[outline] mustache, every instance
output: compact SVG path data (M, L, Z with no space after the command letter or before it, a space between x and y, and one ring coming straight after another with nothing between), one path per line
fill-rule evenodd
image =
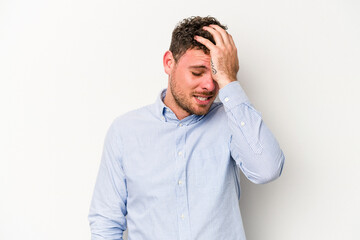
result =
M212 92L194 92L193 95L197 95L210 96L214 96L215 95L215 91L210 91Z

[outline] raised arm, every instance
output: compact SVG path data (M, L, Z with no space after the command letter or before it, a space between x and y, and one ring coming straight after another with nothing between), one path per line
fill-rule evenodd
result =
M278 142L262 120L261 114L252 106L244 91L237 80L236 76L239 69L237 50L231 35L227 31L216 25L211 25L203 28L212 34L216 44L214 44L209 40L199 36L194 37L196 40L206 46L210 51L211 58L212 76L214 80L218 83L220 89L219 93L219 97L224 105L227 114L229 127L231 131L231 142L230 147L232 157L248 179L255 183L265 183L273 180L281 174L285 158L282 151L279 146Z

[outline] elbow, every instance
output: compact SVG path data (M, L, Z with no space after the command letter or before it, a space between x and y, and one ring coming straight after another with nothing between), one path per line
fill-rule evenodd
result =
M285 159L285 157L282 151L280 149L279 155L275 158L271 159L268 159L269 164L270 163L267 169L267 171L265 171L263 176L260 180L258 184L264 184L273 181L279 177L280 177L282 172Z
M125 217L123 221L122 219L122 224L114 220L112 220L100 214L94 213L90 213L88 217L90 227L91 231L91 238L92 240L109 239L123 239L123 233L126 229L126 222Z
M275 157L269 157L265 158L263 166L260 171L256 174L252 174L248 176L249 180L256 184L265 184L273 181L279 177L282 173L285 157L282 151L280 150L279 154Z

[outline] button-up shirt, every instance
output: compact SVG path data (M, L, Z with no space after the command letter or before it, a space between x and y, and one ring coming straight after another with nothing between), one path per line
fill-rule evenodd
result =
M238 202L240 197L239 169L253 183L266 183L280 176L284 161L284 155L273 135L263 121L261 115L252 105L238 82L231 82L219 91L219 102L214 102L206 115L191 115L181 120L177 119L176 115L162 101L166 91L162 92L155 103L118 117L111 126L106 136L102 158L90 209L89 218L93 239L121 239L127 227L129 240L246 240Z

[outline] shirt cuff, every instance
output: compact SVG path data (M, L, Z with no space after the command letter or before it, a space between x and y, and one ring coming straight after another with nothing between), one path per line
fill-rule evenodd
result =
M220 101L224 104L225 108L230 110L231 109L245 102L249 102L249 100L246 94L238 81L235 81L228 84L221 89L219 91L219 97Z

